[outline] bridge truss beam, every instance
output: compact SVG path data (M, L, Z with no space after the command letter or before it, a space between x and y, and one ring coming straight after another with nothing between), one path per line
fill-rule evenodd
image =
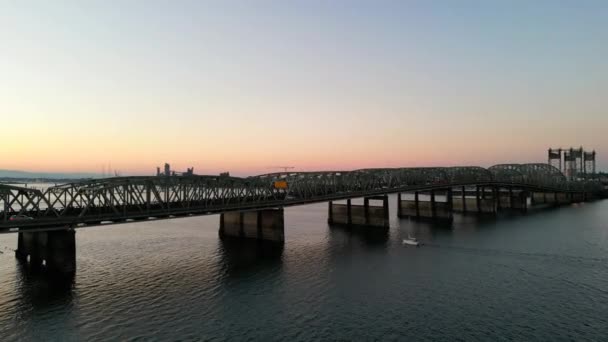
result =
M485 169L480 167L446 167L366 169L351 171L303 172L283 172L244 178L224 176L185 176L119 177L70 183L48 188L44 191L0 184L0 232L16 227L23 229L34 228L75 226L79 224L93 224L105 221L115 221L174 215L195 215L240 210L269 208L409 191L436 189L469 185L515 186L526 189L570 193L590 193L602 191L601 183L591 181L569 181L559 170L547 164L502 164ZM26 221L11 221L10 216L20 214L34 219ZM287 187L276 187L277 182L285 182Z

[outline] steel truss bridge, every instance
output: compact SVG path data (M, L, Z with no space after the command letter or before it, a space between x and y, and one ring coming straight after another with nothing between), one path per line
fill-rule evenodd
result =
M71 227L156 218L167 218L189 215L201 215L239 210L251 210L295 205L401 192L431 190L474 185L517 188L530 191L565 193L596 193L604 190L600 182L585 180L569 180L556 168L548 164L500 164L489 168L475 167L433 167L366 169L352 171L294 172L275 173L243 178L224 176L149 176L121 177L82 181L55 186L44 190L6 185L0 185L0 232L9 232L11 228L20 227L20 232L29 228L42 229L46 228ZM26 215L32 219L15 221L9 220L12 215Z

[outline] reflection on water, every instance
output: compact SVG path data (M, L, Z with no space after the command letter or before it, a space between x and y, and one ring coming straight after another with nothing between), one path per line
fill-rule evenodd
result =
M329 226L330 238L330 242L340 236L340 238L347 236L351 241L354 240L361 242L365 246L378 249L387 247L390 236L390 230L382 227L369 227L355 226L349 227L345 225L334 224Z
M65 277L20 265L9 252L0 254L0 341L41 340L76 341L143 340L452 340L456 336L464 340L493 340L499 337L508 340L603 340L608 332L608 276L607 201L527 213L502 214L497 216L456 215L450 225L396 218L396 198L390 197L390 229L354 228L327 225L327 204L320 204L286 209L285 244L218 238L218 216L211 216L82 229L77 232L77 274ZM400 241L409 236L415 237L427 245L420 248L405 247ZM0 246L16 247L16 236L1 235Z
M75 282L75 273L61 273L48 270L43 267L31 267L26 262L16 261L18 279L15 286L21 301L20 305L25 306L30 306L35 309L42 309L49 306L61 304L69 304L72 298L72 292Z
M280 268L282 261L282 257L284 249L284 244L280 243L225 237L219 239L218 253L221 267L219 268L223 273L229 277L238 277L243 274L258 271L263 268Z

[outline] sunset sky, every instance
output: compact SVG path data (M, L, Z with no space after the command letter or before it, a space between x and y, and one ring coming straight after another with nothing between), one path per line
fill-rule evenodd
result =
M580 146L597 150L600 169L608 168L608 1L120 1L5 1L0 1L0 114L2 121L0 170L99 172L108 164L126 174L151 174L167 160L179 171L193 165L197 173L209 174L227 170L238 176L279 171L268 167L290 165L299 170L438 165L490 165L507 162L546 162L546 148Z

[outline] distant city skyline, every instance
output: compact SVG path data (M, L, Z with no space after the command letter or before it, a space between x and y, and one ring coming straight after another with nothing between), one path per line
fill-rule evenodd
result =
M0 3L2 51L0 62L0 106L4 129L0 137L1 154L0 169L39 172L100 172L108 163L125 175L152 174L167 161L178 171L194 166L194 173L211 174L227 171L235 175L251 175L278 171L271 166L288 165L300 170L344 170L377 167L477 165L485 167L500 163L547 162L547 148L583 147L597 151L598 170L608 169L608 120L605 91L608 87L608 3L601 1L562 2L548 1L489 2L485 1L354 1L178 2L37 1Z

